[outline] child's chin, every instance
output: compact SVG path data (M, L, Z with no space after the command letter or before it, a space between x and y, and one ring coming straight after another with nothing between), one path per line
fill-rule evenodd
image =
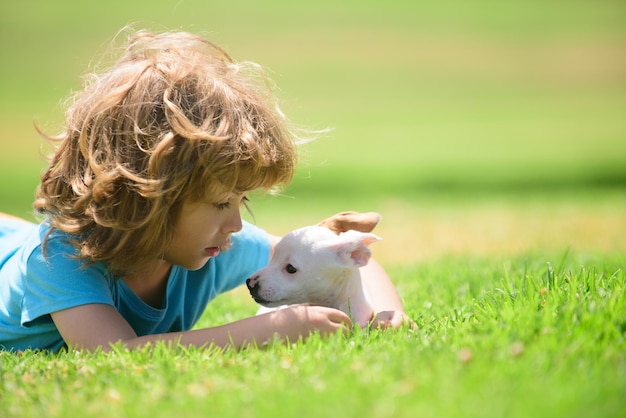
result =
M204 259L196 262L191 263L181 264L180 266L186 269L191 271L195 271L200 269L204 267L212 257L208 257Z

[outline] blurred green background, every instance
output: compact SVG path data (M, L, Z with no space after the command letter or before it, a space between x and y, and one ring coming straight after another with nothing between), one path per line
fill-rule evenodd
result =
M470 218L473 222L490 224L498 215L509 216L505 225L521 224L512 210L551 222L575 205L589 230L599 232L598 243L608 239L600 234L613 231L608 248L623 248L626 177L626 2L617 0L523 1L328 1L211 1L205 0L92 2L25 0L0 4L0 210L30 218L32 197L47 149L32 127L33 120L48 133L58 132L63 122L62 100L80 86L80 77L94 65L123 25L156 30L181 29L203 34L227 49L235 59L257 61L270 72L285 113L298 125L314 129L332 128L330 132L303 148L301 167L293 184L279 196L253 204L259 223L274 224L279 231L339 210L377 210L398 224L393 237L408 233L406 223L417 219L419 230L436 220ZM602 227L588 225L589 218L613 220ZM545 202L551 202L561 209L544 214ZM477 198L488 208L475 212ZM500 204L504 198L508 203L504 212ZM467 234L485 235L481 229ZM565 229L581 229L578 224Z

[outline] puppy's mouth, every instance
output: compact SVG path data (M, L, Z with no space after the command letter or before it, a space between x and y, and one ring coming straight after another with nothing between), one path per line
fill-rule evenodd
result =
M275 307L281 306L286 304L288 303L284 300L274 301L270 301L263 298L257 295L252 295L252 297L257 304L270 308Z

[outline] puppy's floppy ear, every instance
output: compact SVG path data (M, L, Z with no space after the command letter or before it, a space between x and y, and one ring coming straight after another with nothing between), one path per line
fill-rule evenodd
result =
M382 218L378 213L372 212L362 213L351 211L336 214L320 222L318 225L329 228L332 231L337 234L351 230L362 232L371 232Z
M329 246L337 252L338 257L341 264L347 267L361 267L367 264L371 256L371 252L368 247L368 245L381 239L381 238L374 234L370 233L364 233L356 231L350 231L340 234L334 242Z

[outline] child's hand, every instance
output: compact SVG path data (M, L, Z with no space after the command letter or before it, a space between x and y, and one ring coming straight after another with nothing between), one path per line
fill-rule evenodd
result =
M351 230L355 230L361 232L371 232L379 222L381 217L378 213L373 212L361 213L348 211L350 212L342 212L334 215L320 222L318 225L323 226L328 228L337 234Z
M383 311L376 314L370 324L370 327L383 330L390 328L396 329L408 324L410 329L416 329L417 325L403 312L399 311Z
M327 307L306 305L294 305L265 314L270 316L270 320L279 336L283 338L287 338L291 341L295 341L299 338L305 339L312 333L318 331L322 336L342 332L346 334L351 330L352 324L348 315L339 310Z

